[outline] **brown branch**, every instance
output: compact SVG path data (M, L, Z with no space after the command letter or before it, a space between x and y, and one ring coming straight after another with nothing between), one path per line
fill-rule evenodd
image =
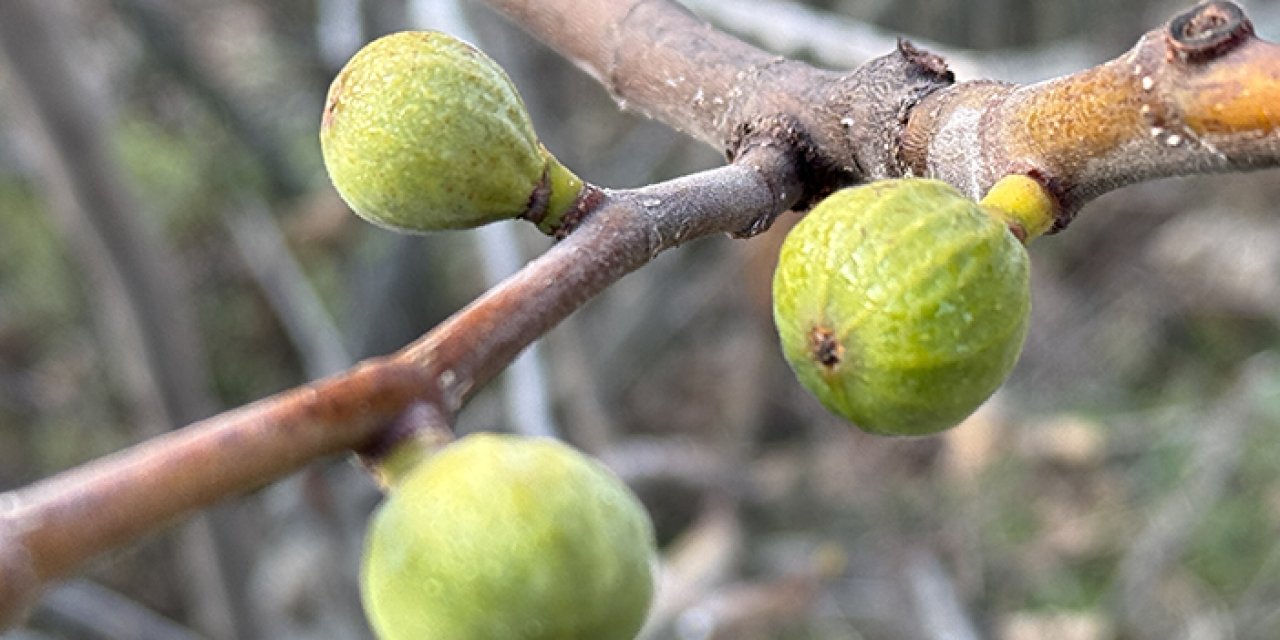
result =
M1062 78L1027 86L979 80L949 87L941 60L909 47L842 75L773 57L717 32L666 1L588 2L569 0L489 0L491 4L600 79L624 106L632 107L732 154L744 142L764 138L798 147L805 156L806 201L860 180L915 174L942 178L977 198L1006 173L1028 173L1045 181L1063 205L1057 228L1062 228L1085 202L1121 185L1167 176L1280 166L1280 47L1257 39L1248 20L1234 4L1217 0L1199 6L1145 35L1133 50L1111 62ZM773 122L789 123L791 139L759 125Z
M942 178L978 198L1000 177L1012 172L1035 175L1057 195L1062 208L1055 228L1062 230L1084 203L1109 190L1140 181L1169 176L1275 167L1280 163L1280 46L1255 38L1251 24L1234 4L1210 1L1145 34L1132 50L1105 64L1047 82L1026 86L978 81L960 84L934 93L914 111L904 136L903 157L914 173Z
M0 629L8 628L49 582L67 576L89 558L133 541L215 501L248 492L288 474L317 459L363 446L428 387L421 371L395 362L369 362L348 372L197 423L11 493L0 494Z
M707 25L669 0L633 0L627 2L564 0L489 0L489 4L578 64L608 88L622 107L636 109L719 149L731 159L755 145L777 145L794 150L805 161L801 167L804 191L800 206L808 205L839 187L868 179L902 175L896 155L898 133L909 110L924 96L953 81L940 58L906 45L845 74L827 71L761 51ZM771 220L760 220L744 231L746 236L765 228Z
M283 477L311 461L348 450L373 450L400 431L396 421L403 415L422 415L408 409L426 402L447 419L480 387L502 370L524 348L598 292L663 251L702 236L729 232L790 207L799 191L793 159L776 149L757 149L728 166L636 190L600 192L597 207L574 234L395 356L364 363L348 372L209 419L23 489L0 495L0 630L14 624L48 583L69 575L90 558L140 538L193 511Z
M595 212L573 234L494 289L489 291L428 335L407 347L399 357L437 373L446 410L456 411L475 388L489 381L509 363L524 347L617 279L647 262L663 250L703 236L743 229L762 216L771 217L793 205L800 191L795 160L777 148L758 148L732 165L635 190L603 192Z

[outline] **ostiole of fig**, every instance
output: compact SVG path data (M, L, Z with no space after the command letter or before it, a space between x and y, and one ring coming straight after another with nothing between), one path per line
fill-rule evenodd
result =
M467 228L522 216L532 218L545 233L557 233L587 187L546 150L538 140L522 100L502 69L478 49L447 34L427 30L395 33L373 41L356 53L338 74L328 92L320 133L323 160L333 185L352 210L370 222L399 231L418 232Z
M783 244L773 282L774 316L785 357L801 383L829 409L866 431L891 435L923 435L949 428L964 419L1001 385L1017 360L1026 332L1029 309L1029 265L1025 249L1006 221L943 182L913 178L881 181L836 192L820 203L791 230Z

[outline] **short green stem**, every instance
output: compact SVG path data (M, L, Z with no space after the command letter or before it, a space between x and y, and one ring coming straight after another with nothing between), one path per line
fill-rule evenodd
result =
M1055 218L1056 202L1046 188L1035 179L1021 174L1009 174L998 180L979 202L990 214L1003 221L1025 245L1049 230L1052 226Z
M587 188L586 184L543 147L542 151L547 163L543 186L545 190L544 210L541 216L534 220L540 230L547 235L562 237L569 231L574 222L571 214L576 210L579 198Z
M433 406L426 403L415 403L409 407L386 429L383 439L372 448L361 452L360 457L382 489L387 492L397 485L420 464L454 441L455 437L447 422Z

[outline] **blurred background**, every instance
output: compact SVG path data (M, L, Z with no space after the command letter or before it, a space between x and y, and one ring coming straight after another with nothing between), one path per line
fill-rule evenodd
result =
M710 238L664 254L565 322L463 411L461 428L557 434L605 460L637 489L653 514L667 561L647 638L969 639L1280 638L1280 235L1280 173L1269 173L1167 180L1126 188L1089 205L1067 233L1034 244L1033 326L1021 361L1010 382L968 422L942 436L896 440L863 435L825 412L792 378L779 352L770 317L769 284L777 248L794 214L754 241ZM368 225L348 213L322 173L316 128L327 83L357 46L385 32L436 27L475 41L508 69L548 147L584 178L612 188L640 185L717 165L717 154L618 107L590 79L481 5L444 0L4 0L0 13L0 490L15 488L172 428L327 374L406 344L550 244L528 225L500 224L473 231L405 238ZM52 591L14 638L367 638L355 579L365 520L379 497L373 483L350 460L335 460L217 508L91 566L84 575ZM814 2L695 0L688 6L718 25L780 53L839 69L889 51L898 34L947 54L961 76L1036 81L1112 58L1187 5L1167 0L829 0ZM1257 0L1245 4L1262 37L1280 39L1280 2Z

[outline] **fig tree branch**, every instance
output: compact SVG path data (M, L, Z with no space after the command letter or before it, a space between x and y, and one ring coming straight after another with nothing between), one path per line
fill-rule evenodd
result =
M934 93L914 110L903 136L902 159L911 173L942 178L976 198L1007 173L1025 173L1042 180L1062 205L1055 227L1062 230L1085 203L1105 192L1129 184L1161 177L1276 167L1280 162L1280 46L1257 38L1249 21L1235 4L1217 1L1199 5L1144 35L1133 49L1110 62L1061 78L1026 86L979 81L959 84Z
M754 145L774 145L794 150L802 158L803 208L839 187L869 179L901 176L896 154L899 134L907 113L924 96L954 81L941 58L906 44L847 73L827 71L763 51L716 30L670 0L488 0L490 5L596 77L623 107L649 115L720 150L731 159ZM759 220L741 235L761 231L771 220Z
M47 584L69 575L90 558L126 544L220 499L248 492L295 471L312 461L347 451L371 451L405 428L405 416L449 419L476 390L497 375L523 349L597 293L664 250L707 235L730 232L791 207L799 191L794 159L775 148L758 148L728 166L635 190L597 192L592 214L568 238L397 354L365 362L346 372L206 420L14 492L0 494L0 630L14 624ZM432 411L409 411L426 404Z
M1025 85L982 80L953 85L941 59L905 46L898 61L888 55L843 75L771 56L715 31L668 0L489 0L491 4L601 80L623 106L645 113L723 150L732 158L737 145L756 136L763 122L789 122L791 141L811 164L804 168L806 195L820 195L866 179L912 175L939 177L978 199L1003 175L1022 172L1041 180L1061 205L1056 227L1062 229L1085 203L1109 190L1135 182L1169 176L1265 168L1280 166L1280 46L1256 38L1250 21L1234 3L1217 0L1198 5L1143 36L1132 50L1108 63L1042 83ZM606 38L582 38L582 33L608 33Z

